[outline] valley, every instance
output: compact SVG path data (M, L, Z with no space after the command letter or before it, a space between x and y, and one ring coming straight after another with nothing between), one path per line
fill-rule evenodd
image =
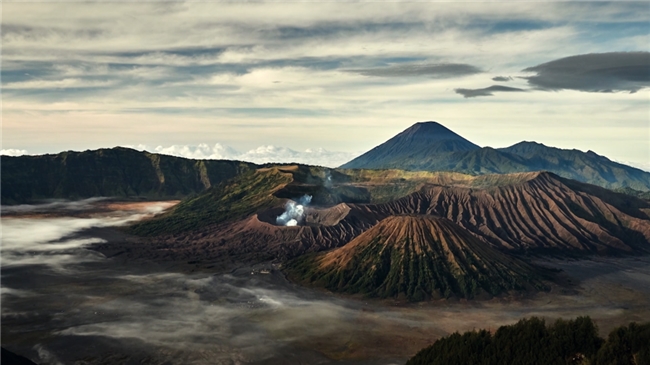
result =
M192 160L118 149L10 159L3 157L2 334L4 348L43 364L167 363L172 364L401 364L439 338L457 331L498 328L532 315L550 320L589 315L599 327L601 336L630 321L646 322L650 315L650 201L644 199L644 181L650 174L617 167L602 159L593 179L571 166L583 181L572 180L562 171L494 170L488 160L471 158L480 170L428 171L404 161L400 168L333 168L296 164L250 164L236 161ZM354 161L368 161L369 156L387 158L426 144L430 158L480 151L491 154L434 122L420 123L388 142ZM518 144L521 159L559 159L566 153ZM620 168L630 173L601 186L584 182L595 181ZM28 180L36 170L46 171L47 179ZM625 187L618 192L605 187ZM132 161L121 167L121 159Z
M134 209L124 209L125 205L113 204L110 212L97 213L91 208L88 215L36 217L27 215L3 218L2 292L3 306L2 346L42 363L103 364L107 363L234 364L402 364L411 356L437 338L455 332L514 323L523 317L535 315L550 319L589 315L596 321L603 336L612 328L633 321L642 322L650 316L650 261L649 257L593 257L580 260L536 259L534 264L561 269L572 281L570 285L524 296L503 296L485 300L444 299L415 303L389 299L372 300L302 287L286 280L282 272L266 261L251 265L237 264L225 270L197 270L196 265L185 262L134 260L119 256L107 258L88 248L117 243L134 238L121 232L121 225L169 206L161 203L151 203ZM22 242L34 242L28 248Z

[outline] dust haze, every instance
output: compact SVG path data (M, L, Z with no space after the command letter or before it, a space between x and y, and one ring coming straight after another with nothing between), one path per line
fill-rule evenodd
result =
M477 328L493 328L514 322L522 317L536 315L550 319L588 315L594 318L604 333L615 326L633 321L647 321L650 316L650 261L648 257L636 258L596 259L580 261L542 261L544 265L561 268L576 284L573 290L560 289L525 299L513 300L505 298L476 302L450 300L410 305L338 296L297 286L287 281L277 267L269 263L240 267L228 272L186 273L148 261L130 262L107 258L90 249L93 244L111 242L94 228L116 227L161 211L171 204L165 202L133 205L112 205L113 209L97 211L94 207L102 201L84 201L73 203L57 202L48 206L20 206L20 215L2 217L2 346L42 364L100 364L104 363L187 364L402 364L420 349L445 334ZM68 215L71 210L92 212L85 215ZM54 211L61 214L40 216L33 214Z

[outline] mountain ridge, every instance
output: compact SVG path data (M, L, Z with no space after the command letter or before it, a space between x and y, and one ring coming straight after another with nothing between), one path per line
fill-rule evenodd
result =
M575 149L568 150L547 146L541 143L524 141L505 148L480 147L459 136L436 122L419 122L394 137L341 166L341 168L363 168L382 169L397 168L414 171L452 171L470 174L497 174L546 170L553 172L563 177L593 184L612 189L622 189L629 188L640 191L650 191L650 173L636 168L612 161L592 151L584 152ZM426 133L415 143L402 135L410 135L430 123L433 129L449 131L454 140L463 141L463 146L457 147L453 143L445 144L440 142L449 140L432 138Z
M138 151L128 148L116 147L109 149L102 149L79 152L72 151L38 156L0 156L2 184L1 197L2 204L21 204L50 199L81 199L100 196L111 197L155 199L176 199L200 193L212 186L245 172L259 168L256 164L238 161L218 160L194 160L166 155Z

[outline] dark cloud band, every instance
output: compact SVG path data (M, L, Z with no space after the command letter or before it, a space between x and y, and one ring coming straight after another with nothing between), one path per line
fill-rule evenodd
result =
M492 78L493 81L500 82L508 82L513 80L514 79L510 76L496 76Z
M424 65L420 64L416 65L412 64L393 65L388 67L350 70L352 72L367 76L386 77L408 77L427 76L437 78L450 78L476 74L484 71L472 65L464 64L447 63L445 64L434 64Z
M492 96L494 92L525 92L526 90L518 88L504 86L498 85L494 85L486 88L476 89L465 89L463 88L455 89L455 93L462 95L466 98L469 98L483 96Z
M547 90L557 90L566 89L590 92L609 92L622 91L635 92L650 85L650 52L612 52L608 53L578 55L564 58L524 69L523 72L535 72L534 76L526 77L530 85L538 89Z

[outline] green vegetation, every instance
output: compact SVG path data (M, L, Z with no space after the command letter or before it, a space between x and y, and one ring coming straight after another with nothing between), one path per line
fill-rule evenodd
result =
M523 319L515 324L501 327L493 333L483 330L467 332L463 334L456 333L438 340L432 345L422 350L409 360L405 365L500 365L504 364L515 365L557 365L561 364L622 365L650 365L650 322L640 325L632 323L628 326L622 326L612 331L606 341L598 337L598 328L589 317L579 317L573 320L565 320L559 319L548 326L543 319L533 317L528 319Z
M353 185L368 191L371 203L384 203L410 194L417 191L427 184L443 185L462 184L471 181L475 177L461 173L449 172L411 171L392 169L383 169L379 170L363 169L340 169L335 170L346 176L346 181Z
M312 205L331 206L342 202L353 203L368 203L376 200L390 200L421 186L428 177L430 181L448 179L447 174L435 173L425 173L391 172L389 177L384 173L370 171L349 173L320 167L301 165L266 165L267 167L242 173L199 194L191 196L167 213L153 219L135 224L129 229L130 233L146 236L181 233L198 229L210 225L243 218L269 208L281 205L281 199L295 199L307 194L312 196ZM402 177L396 177L395 174L415 180L409 181ZM401 181L401 185L394 186L395 181ZM372 192L378 193L379 197L375 199ZM369 189L360 181L370 184Z
M621 193L632 196L642 199L646 200L650 200L650 191L641 191L630 188L628 187L624 187L626 188L622 188L612 189L616 192Z
M177 233L198 229L206 226L244 218L260 210L269 208L280 203L273 193L292 181L292 175L274 168L248 172L238 177L211 188L202 194L188 199L180 203L169 212L159 217L132 225L129 229L130 233L144 236Z
M1 204L17 204L28 203L44 199L67 199L71 200L102 196L107 197L153 199L177 199L201 192L212 186L258 167L254 164L236 161L216 160L193 160L117 147L117 148L80 152L64 152L54 155L12 157L8 156L1 156L2 181Z

